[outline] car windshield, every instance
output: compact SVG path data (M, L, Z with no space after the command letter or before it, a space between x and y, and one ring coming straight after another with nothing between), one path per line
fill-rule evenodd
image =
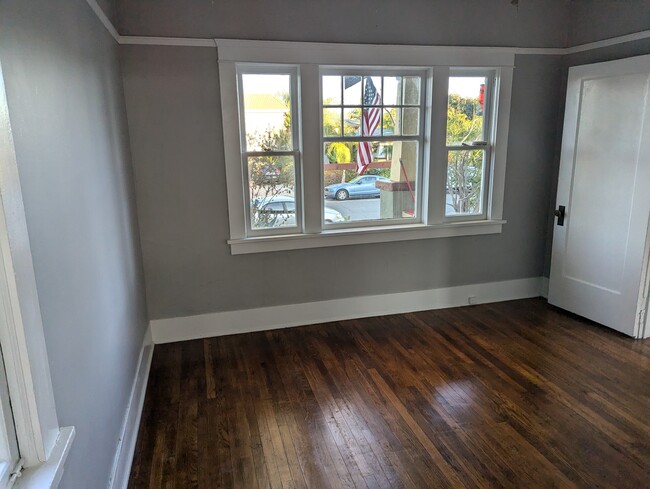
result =
M358 182L362 177L360 176L358 176L354 178L347 183L352 184Z

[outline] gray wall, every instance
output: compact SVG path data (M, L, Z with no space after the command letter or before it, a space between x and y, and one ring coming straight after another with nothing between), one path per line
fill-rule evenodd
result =
M561 65L556 57L518 56L516 60L507 169L504 217L509 221L500 235L412 241L232 256L226 243L228 236L227 207L217 61L212 48L122 46L122 56L125 92L130 130L149 311L152 319L230 310L441 287L538 276L543 272L548 205L552 174L559 100Z
M646 0L573 0L570 4L570 14L569 45L577 45L638 32L650 29L650 1Z
M117 47L84 0L2 0L0 7L0 60L4 71L19 168L58 415L61 426L74 425L78 432L65 468L61 489L96 489L106 487L146 325L146 315L125 114Z
M295 0L268 1L258 0L117 0L118 30L124 35L250 39L399 44L477 45L543 47L562 47L566 45L568 32L569 0L521 0L518 7L511 4L511 0L359 0L333 1Z
M553 224L552 217L558 173L567 66L644 53L648 40L566 57L518 56L515 75L507 176L505 217L509 220L502 235L385 244L232 257L225 242L228 236L216 54L211 49L128 46L121 48L134 160L150 317L158 318L361 295L393 292L549 274ZM650 28L649 3L645 0L520 1L518 9L508 0L330 2L234 0L217 2L164 0L117 0L118 25L122 34L371 43L464 45L565 46L597 40Z

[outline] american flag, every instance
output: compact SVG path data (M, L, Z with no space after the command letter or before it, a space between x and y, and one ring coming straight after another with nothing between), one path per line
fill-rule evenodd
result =
M379 106L377 107L370 107L363 109L362 118L362 136L372 136L377 128L381 120L381 97L370 77L365 77L365 86L363 96L363 106ZM357 173L360 175L364 173L368 166L373 161L372 146L370 142L360 142L357 154Z

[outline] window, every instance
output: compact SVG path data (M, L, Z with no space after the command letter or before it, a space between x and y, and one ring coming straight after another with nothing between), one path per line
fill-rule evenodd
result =
M296 70L280 67L248 68L242 65L239 76L240 88L241 133L242 161L247 179L247 229L250 236L275 232L296 232L300 230L300 219L291 218L285 210L285 202L291 202L294 212L301 207L294 202L300 190L298 137L295 128Z
M35 279L26 223L16 157L9 118L0 118L0 172L6 176L0 183L0 303L0 489L9 486L19 477L19 486L25 488L36 487L43 488L54 487L59 479L74 436L74 427L60 428L57 419ZM7 103L4 85L0 74L0 113L7 113Z
M501 232L510 95L514 53L465 48L338 45L251 41L218 41L231 248L233 254L311 247L493 233Z
M6 376L4 359L0 348L0 488L11 487L13 475L19 462L19 454L13 414L9 397L9 391Z
M334 209L342 214L344 222L325 223L325 227L357 227L361 225L377 225L380 220L391 224L412 222L420 219L422 156L424 144L422 116L424 112L424 99L421 88L425 85L426 72L390 71L367 71L355 70L345 74L336 69L322 68L321 73L322 110L321 129L323 156L324 209Z
M492 74L470 70L452 70L449 80L446 134L447 156L447 177L445 215L451 217L486 217L485 195L485 183L491 152L491 139L490 135L491 117Z

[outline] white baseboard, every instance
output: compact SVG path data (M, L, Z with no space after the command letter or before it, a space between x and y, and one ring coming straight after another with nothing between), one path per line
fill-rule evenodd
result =
M527 298L541 296L543 277L523 279L399 293L368 296L252 309L156 320L151 321L152 338L155 344L209 337L298 326L350 319L452 307L467 305L470 297L474 297L477 304Z
M548 299L549 285L549 278L547 277L540 277L540 294L543 298Z
M107 485L108 489L126 489L127 487L138 434L138 430L142 413L154 346L151 333L151 327L149 327L145 334L136 372L123 424L121 430L120 437L114 460L112 471Z

